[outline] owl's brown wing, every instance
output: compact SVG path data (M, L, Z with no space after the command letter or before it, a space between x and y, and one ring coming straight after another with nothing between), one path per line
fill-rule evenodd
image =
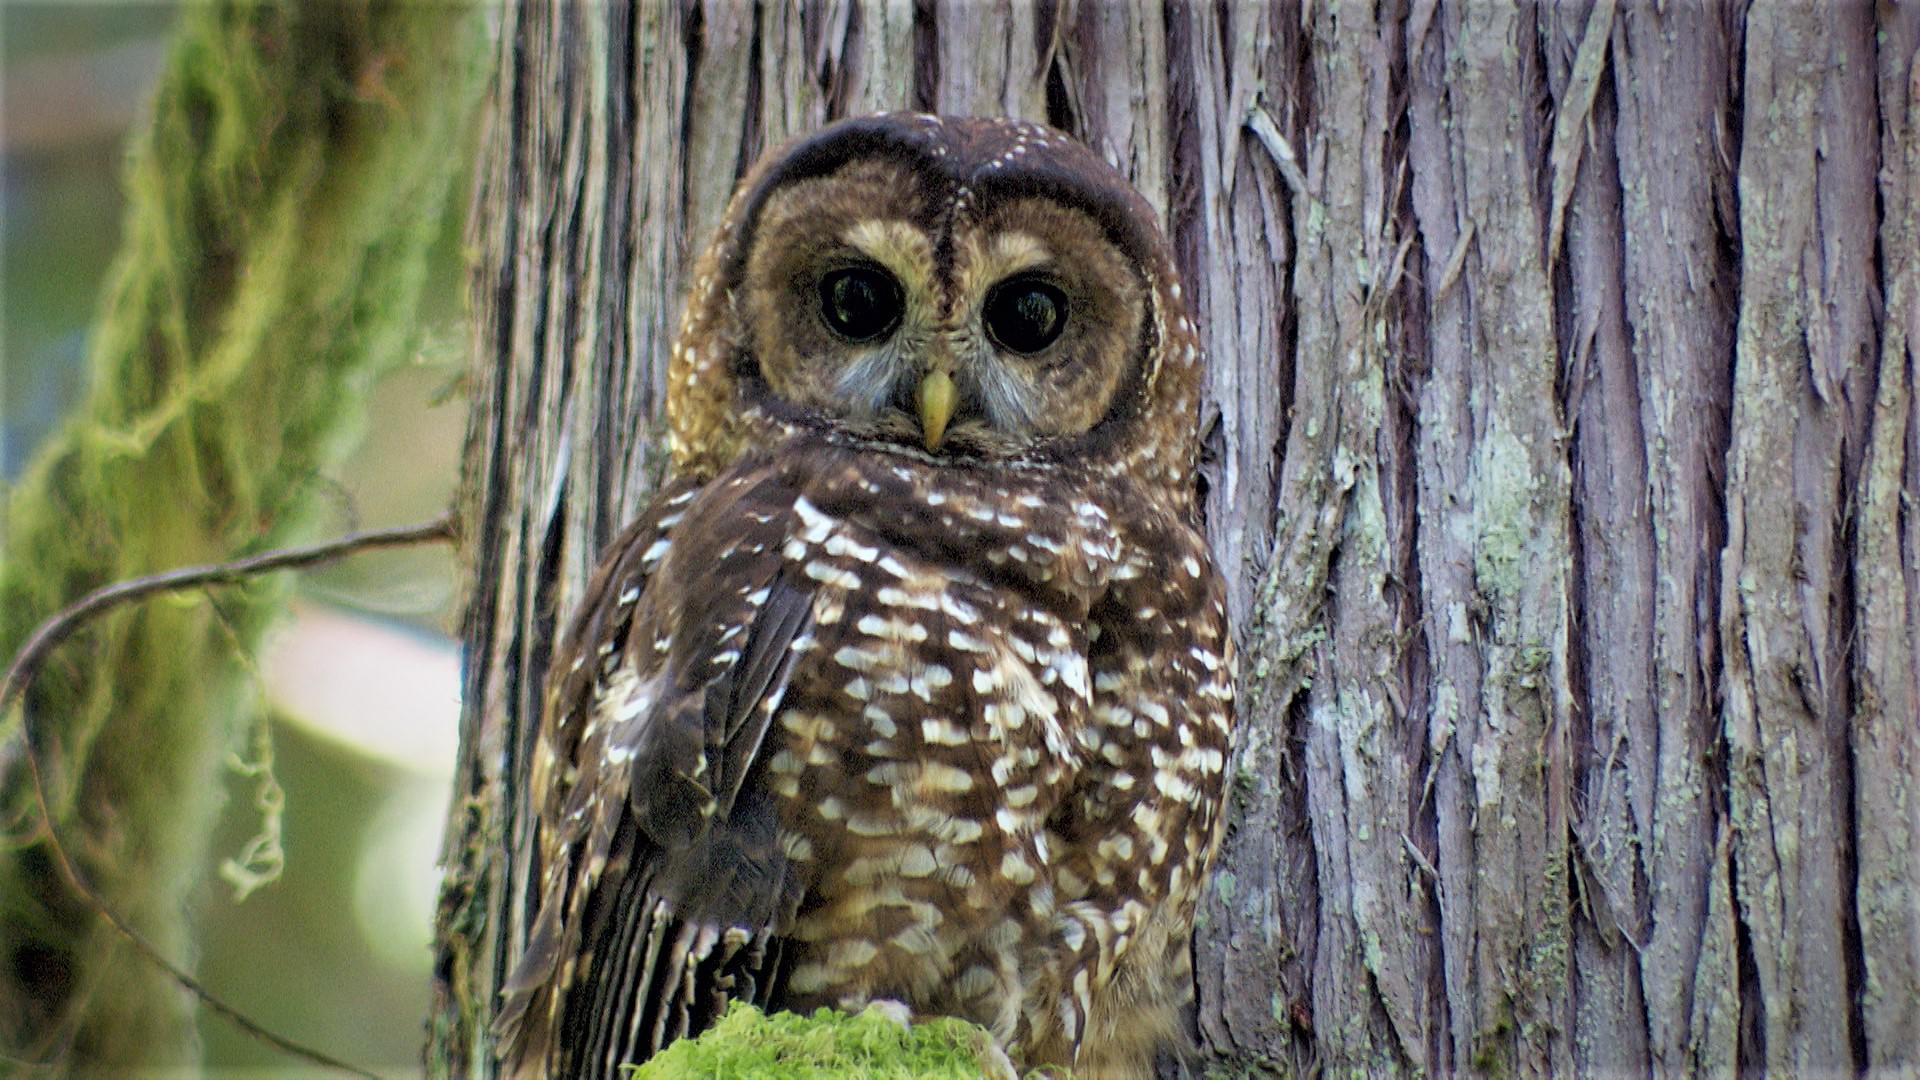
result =
M506 985L495 1029L509 1073L605 1075L712 1021L732 997L767 1004L781 970L780 930L789 924L802 892L780 847L775 808L765 786L747 783L785 690L796 649L811 620L812 584L783 574L777 541L784 515L753 511L757 486L738 473L706 490L666 491L650 521L628 532L610 555L553 666L552 690L535 766L541 822L538 912L527 947ZM719 520L733 525L733 536L717 536L702 525ZM699 520L680 524L698 501Z

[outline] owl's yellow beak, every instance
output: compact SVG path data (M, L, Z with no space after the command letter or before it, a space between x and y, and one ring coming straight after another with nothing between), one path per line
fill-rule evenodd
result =
M954 409L957 393L953 379L946 371L936 368L929 371L919 383L917 401L925 446L930 451L936 449L942 441Z

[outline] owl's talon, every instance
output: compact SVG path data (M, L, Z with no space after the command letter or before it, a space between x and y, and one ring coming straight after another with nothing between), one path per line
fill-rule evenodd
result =
M998 1043L989 1041L978 1057L982 1071L987 1080L1018 1080L1019 1075L1009 1055Z
M910 1029L913 1018L913 1013L909 1006L900 1001L892 999L879 999L868 1002L860 1011L863 1013L872 1012L892 1021L904 1030Z

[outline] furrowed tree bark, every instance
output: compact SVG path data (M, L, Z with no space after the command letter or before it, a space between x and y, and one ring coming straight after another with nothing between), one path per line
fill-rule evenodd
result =
M1609 894L1627 929L1645 927L1637 965L1650 1054L1657 1067L1690 1072L1733 1055L1738 1001L1734 924L1728 885L1729 869L1712 725L1719 658L1713 626L1718 587L1712 571L1725 537L1718 474L1724 469L1733 308L1738 279L1731 222L1735 217L1728 130L1732 115L1733 21L1720 7L1677 5L1663 13L1632 9L1617 19L1610 46L1619 119L1615 143L1626 234L1637 238L1620 259L1634 376L1623 392L1637 396L1647 472L1622 476L1630 495L1644 489L1649 521L1618 533L1595 521L1582 530L1586 547L1605 552L1608 538L1652 544L1652 595L1635 601L1635 616L1651 623L1651 655L1628 661L1653 683L1645 714L1606 760L1625 763L1618 780L1632 809L1630 822L1614 822L1608 864L1617 883L1630 874L1647 884Z
M1910 3L1492 3L1440 0L1348 4L873 2L561 4L510 13L475 219L480 260L468 513L475 528L466 742L448 852L434 1068L485 1071L490 1002L525 935L527 810L518 800L550 640L600 546L643 504L654 476L665 357L687 270L742 170L787 134L884 107L1018 115L1066 127L1124 170L1164 213L1213 361L1203 416L1207 522L1242 648L1241 722L1229 838L1195 935L1196 1038L1207 1064L1231 1068L1559 1072L1920 1068L1920 744L1919 416L1913 391L1920 158L1920 8Z
M362 421L365 389L377 373L409 357L426 269L480 90L485 27L476 13L344 0L325 4L203 4L184 10L149 119L128 157L125 241L93 331L90 396L7 496L4 555L0 557L0 655L11 657L40 621L96 587L118 579L245 555L303 537L315 508L333 497L324 478ZM0 1049L10 1066L45 1061L80 1072L191 1068L199 1060L193 998L130 948L64 881L49 848L24 759L25 716L47 779L47 800L68 854L119 913L177 963L193 966L192 896L209 879L209 837L222 801L221 771L253 711L247 654L280 608L285 589L266 581L206 597L167 597L100 620L56 651L0 735L0 783L6 832L0 862Z

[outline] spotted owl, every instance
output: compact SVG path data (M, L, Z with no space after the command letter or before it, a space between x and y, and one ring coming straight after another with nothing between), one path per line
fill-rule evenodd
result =
M1057 131L1027 123L891 114L839 123L777 150L743 182L700 264L669 366L670 474L648 511L610 546L552 662L529 786L537 821L524 951L505 983L495 1028L504 1065L514 1075L606 1075L712 1023L732 998L789 1010L884 1003L982 1023L1020 1067L1063 1065L1092 1076L1141 1076L1177 1031L1190 984L1189 938L1196 901L1221 834L1234 665L1220 582L1198 526L1196 410L1202 359L1167 245L1147 204L1096 155Z

